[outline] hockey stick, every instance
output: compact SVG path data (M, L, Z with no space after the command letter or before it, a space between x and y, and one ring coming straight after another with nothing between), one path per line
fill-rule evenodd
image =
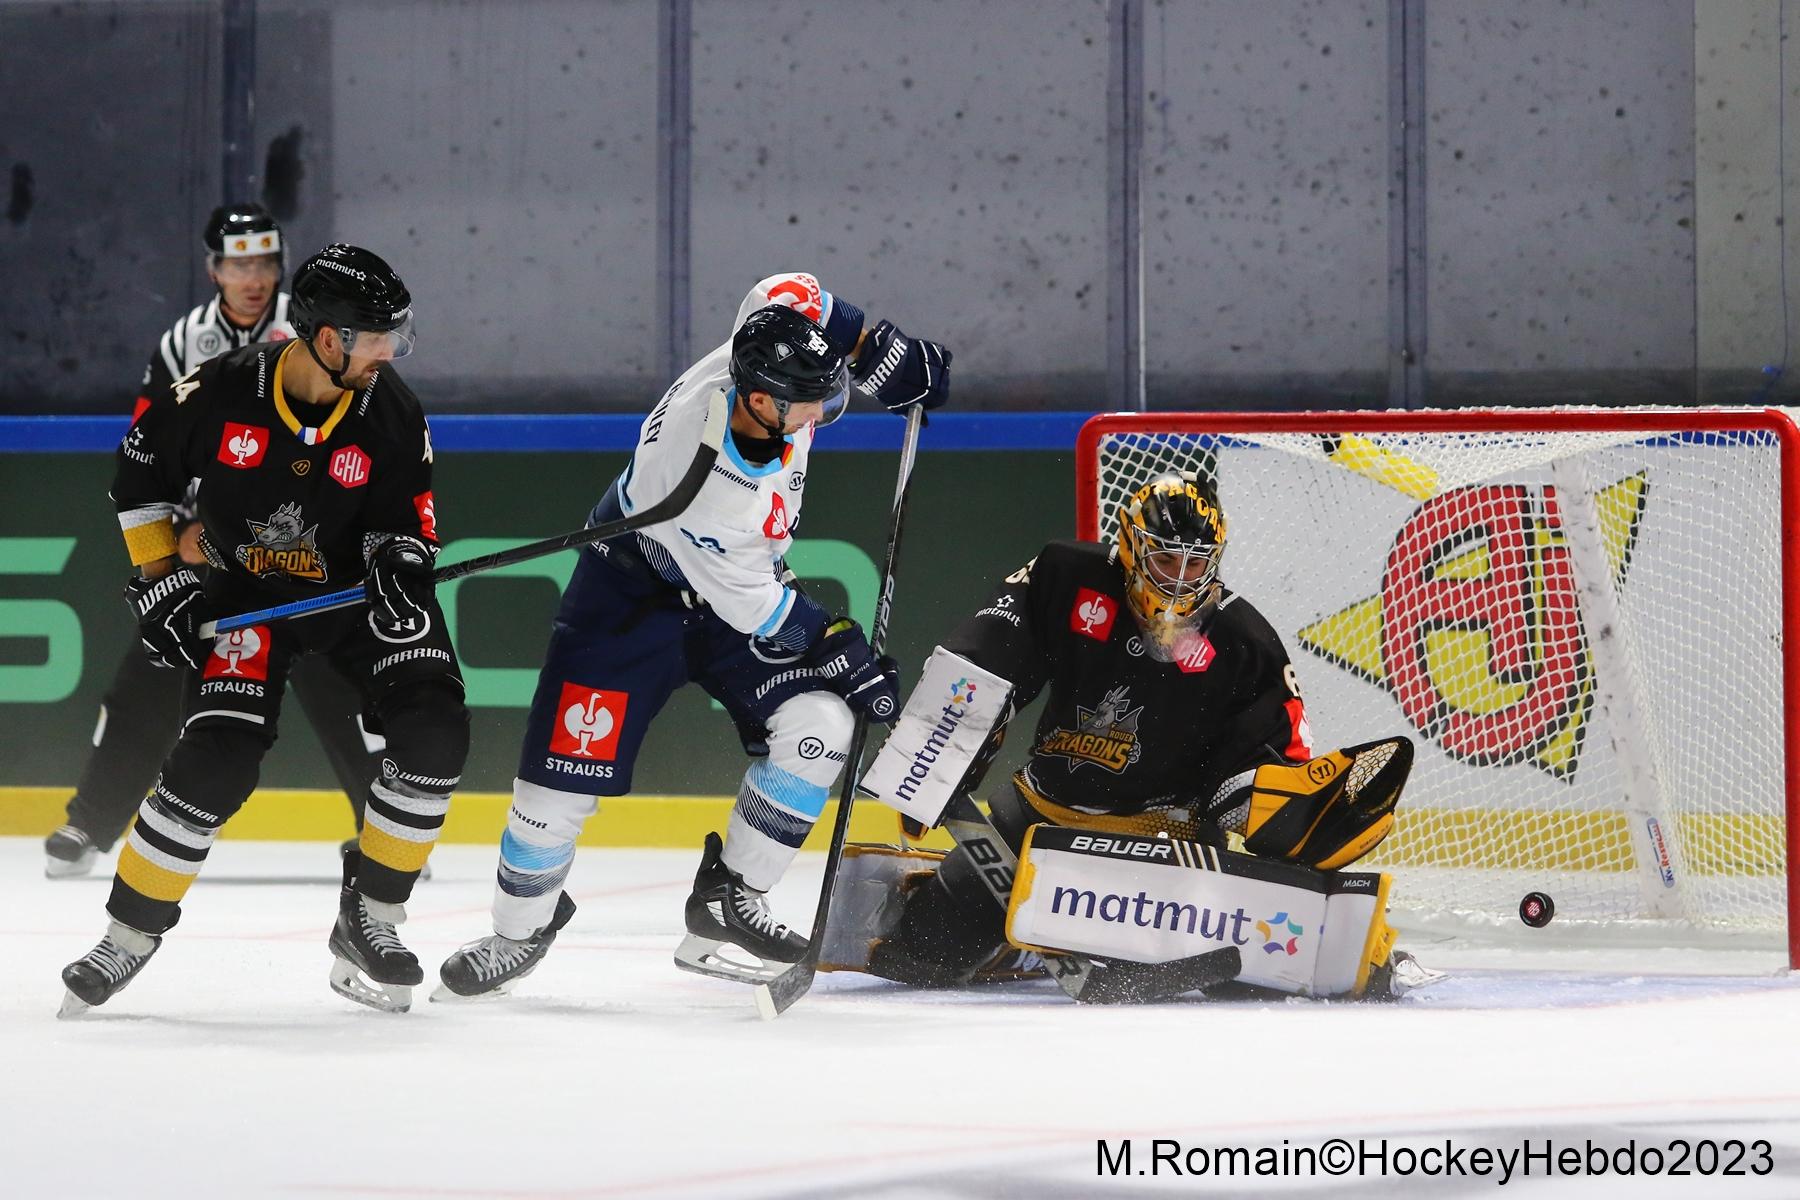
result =
M756 984L755 999L760 1015L771 1021L808 992L816 977L838 868L842 860L867 734L867 717L857 715L843 777L841 793L808 948L803 958L766 982ZM873 654L880 656L888 633L894 579L910 483L924 411L916 404L907 409L905 431L875 616L868 640Z
M610 538L671 519L682 513L701 489L721 448L730 418L726 394L721 388L713 397L702 433L701 442L688 468L673 490L654 505L614 521L468 559L436 569L433 574L434 585ZM360 586L201 624L197 635L204 639L250 626L345 608L366 602L364 587Z

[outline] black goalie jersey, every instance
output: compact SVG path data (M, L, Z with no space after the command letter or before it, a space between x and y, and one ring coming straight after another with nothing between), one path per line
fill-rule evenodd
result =
M1124 598L1124 574L1110 546L1058 540L1006 580L991 601L941 644L1015 684L1014 709L1021 709L1049 685L1026 770L1036 792L1059 805L1119 816L1205 800L1221 780L1254 764L1311 758L1310 735L1294 672L1278 634L1249 602L1228 592L1203 640L1177 662L1161 663L1147 655Z
M198 513L208 560L207 595L223 612L262 607L354 586L365 577L365 542L373 535L410 534L437 545L431 484L432 452L426 421L415 395L388 364L359 393L343 392L334 405L290 404L281 387L283 354L307 352L296 340L252 345L210 360L153 398L118 446L112 495L134 564L172 552L165 529L190 480L198 480Z

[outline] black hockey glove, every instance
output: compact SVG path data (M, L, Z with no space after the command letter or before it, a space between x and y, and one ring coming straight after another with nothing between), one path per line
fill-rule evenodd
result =
M423 635L429 627L428 606L435 591L431 553L420 539L404 535L395 535L382 542L371 555L364 591L370 606L370 621L380 636L393 641L409 641Z
M880 723L893 725L899 714L897 662L888 656L875 657L858 623L846 618L837 620L828 626L820 640L809 651L805 661L852 709Z
M209 652L209 644L198 636L198 627L204 621L202 584L196 574L186 566L158 579L131 578L124 587L124 596L137 620L140 638L151 662L160 667L201 669Z
M853 371L853 380L858 395L879 403L891 411L900 412L916 402L928 411L943 406L948 398L948 374L952 353L937 343L908 337L889 321L882 321L867 335Z

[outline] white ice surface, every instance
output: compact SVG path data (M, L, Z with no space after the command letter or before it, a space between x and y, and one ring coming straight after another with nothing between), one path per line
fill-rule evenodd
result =
M1457 971L1450 981L1391 1007L1312 1002L1186 1003L1153 1008L1076 1008L1047 984L925 995L860 977L828 976L779 1022L761 1023L746 988L679 973L669 961L696 852L582 850L570 884L581 909L541 969L510 998L455 1006L418 1001L409 1015L382 1015L329 992L325 938L335 910L335 846L221 842L162 951L128 991L80 1019L58 1022L59 967L89 948L104 927L105 871L86 881L46 882L36 841L0 838L0 1195L433 1197L1032 1196L1335 1194L1494 1195L1498 1178L1314 1179L1096 1178L1096 1138L1131 1138L1141 1168L1156 1137L1209 1146L1308 1146L1337 1135L1508 1149L1526 1138L1612 1147L1701 1137L1769 1140L1776 1172L1730 1179L1515 1178L1500 1195L1800 1197L1800 983L1771 959L1670 952L1544 954L1527 947L1418 946L1422 960ZM452 845L434 856L437 877L417 890L403 935L433 973L447 951L486 930L493 851ZM804 858L775 895L779 916L806 925L819 868Z

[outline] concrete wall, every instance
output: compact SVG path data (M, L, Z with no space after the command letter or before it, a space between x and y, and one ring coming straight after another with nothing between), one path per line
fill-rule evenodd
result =
M692 0L691 355L721 340L744 287L762 272L805 265L871 311L953 345L959 404L1082 408L1104 404L1112 195L1108 163L1112 0ZM1742 398L1781 355L1778 0L1425 1L1425 234L1426 362L1434 400ZM407 370L434 406L643 408L658 389L658 0L377 1L265 0L258 6L257 143L299 254L337 237L364 242L391 256L417 295L422 346ZM1143 338L1152 406L1382 403L1388 395L1392 105L1391 0L1143 0ZM130 391L156 332L206 292L195 251L199 222L219 196L220 24L215 3L0 3L0 186L0 410L111 409Z

